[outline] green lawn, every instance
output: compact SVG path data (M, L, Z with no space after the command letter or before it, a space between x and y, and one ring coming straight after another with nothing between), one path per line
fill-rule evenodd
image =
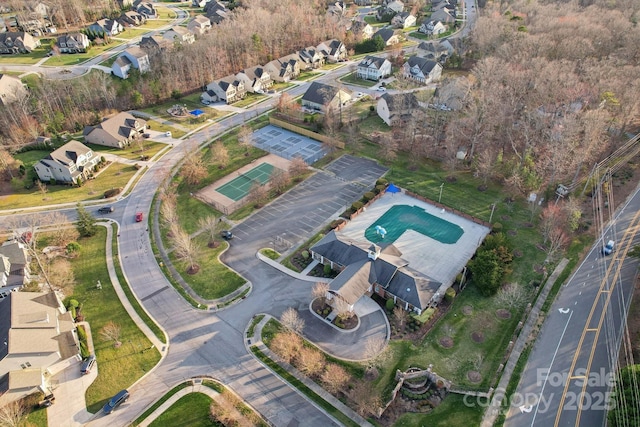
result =
M53 204L72 203L82 201L103 199L105 190L120 187L124 187L134 175L136 171L133 166L117 163L113 163L104 169L96 179L87 181L82 187L59 185L47 185L47 193L43 195L36 186L28 190L21 183L13 187L13 192L0 198L0 209L15 209ZM49 152L37 151L31 151L15 155L18 159L22 160L26 167L31 167L34 158L41 159Z
M304 81L311 80L323 74L318 72L312 71L304 71L300 73L300 75L295 79L298 81Z
M150 427L181 426L198 427L223 426L223 424L216 422L210 420L209 416L210 412L209 407L212 401L208 395L201 393L190 393L177 400L168 410L163 413L150 424Z
M48 421L47 412L45 408L37 408L28 414L26 420L28 426L35 427L48 427Z
M116 40L121 39L130 40L136 37L140 37L149 32L150 30L145 28L141 26L142 27L136 28L125 28L125 30L114 37Z
M180 138L184 136L186 132L178 129L168 124L157 122L159 121L153 120L145 119L149 127L150 128L156 131L163 132L169 131L172 132L172 138Z
M137 426L143 421L166 401L172 396L179 391L191 385L187 381L179 384L170 390L147 409L132 423L132 426Z
M32 65L36 63L42 59L46 57L47 50L42 48L38 48L30 53L5 55L0 55L0 64L9 64L28 65Z
M358 78L355 72L347 74L339 79L341 82L349 84L356 85L369 88L374 86L379 83L376 81Z
M127 388L157 364L160 359L159 351L151 347L151 343L135 324L121 304L109 279L106 263L105 245L106 231L105 227L99 227L95 237L79 239L81 249L78 257L70 260L72 265L76 280L75 292L70 296L82 304L82 313L90 325L99 369L97 378L88 389L85 395L88 409L92 413L99 411L106 401L120 390ZM102 340L99 332L105 324L112 321L120 327L120 339L122 345L115 349L113 343ZM102 285L102 289L96 289L98 279Z
M407 413L402 416L396 421L395 425L405 427L420 427L424 426L435 427L468 426L476 426L480 425L484 411L484 407L475 404L475 398L468 397L465 402L463 395L449 394L444 401L429 414L421 414Z
M167 144L155 142L145 139L140 139L123 149L112 147L108 147L92 144L84 144L86 145L99 155L103 153L107 153L119 156L120 157L131 160L139 160L141 155L152 157L167 146Z
M48 66L61 66L76 65L98 56L105 54L108 54L108 51L122 44L122 41L114 40L108 44L100 46L96 45L90 47L88 51L84 53L70 54L59 54L49 57L45 63Z

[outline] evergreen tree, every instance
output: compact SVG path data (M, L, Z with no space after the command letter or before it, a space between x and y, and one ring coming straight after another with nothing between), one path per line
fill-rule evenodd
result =
M76 226L81 236L86 237L90 237L96 234L97 230L96 222L96 218L87 211L82 205L78 204L77 207L78 218Z

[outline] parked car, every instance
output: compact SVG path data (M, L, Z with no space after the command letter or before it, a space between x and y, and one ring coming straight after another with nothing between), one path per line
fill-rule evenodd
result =
M105 207L100 207L98 210L98 212L102 214L106 214L114 212L114 208L111 206L103 206Z
M81 367L81 373L82 375L86 375L90 373L92 369L96 362L96 360L95 355L91 355L89 356L83 360Z
M146 138L150 138L151 135L148 133L144 133L143 136L143 138L148 139Z
M53 394L49 394L44 397L43 400L38 403L38 407L42 408L46 408L50 406L55 402L55 398Z
M602 248L602 252L604 256L609 255L613 252L615 244L615 243L613 240L609 240L606 245Z
M166 137L172 137L172 133L170 131L166 131L165 134Z
M114 396L104 405L103 410L104 414L109 414L114 411L116 407L117 407L126 401L130 396L128 390L122 390Z
M375 90L382 92L386 91L386 87L382 86L380 86Z
M143 213L141 212L137 212L135 216L135 221L138 222L142 222L143 220Z
M221 232L221 237L226 240L230 240L234 237L233 236L232 232L228 231L229 230L225 230Z

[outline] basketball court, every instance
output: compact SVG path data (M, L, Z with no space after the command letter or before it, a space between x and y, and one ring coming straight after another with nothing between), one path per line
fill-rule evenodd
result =
M313 164L326 154L321 142L308 138L304 136L273 125L269 125L254 131L252 140L254 146L261 149L289 160L298 157L302 158L307 164Z

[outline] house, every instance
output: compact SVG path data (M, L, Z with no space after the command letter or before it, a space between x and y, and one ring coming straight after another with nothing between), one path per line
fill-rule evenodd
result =
M444 24L449 25L455 23L455 14L451 12L447 9L443 8L432 13L428 20L435 21L439 21Z
M0 248L0 299L7 297L10 292L19 290L22 286L31 282L32 278L30 271L31 258L25 244L15 239L4 242Z
M431 7L431 11L434 12L445 9L451 16L455 16L455 12L457 5L457 0L436 0L438 1L433 1Z
M132 46L121 53L112 65L112 73L117 76L123 79L127 79L131 68L138 69L140 73L144 73L150 70L150 66L148 54L144 50L137 46Z
M0 33L3 33L7 31L6 22L5 24L5 19L2 17L0 17Z
M172 41L165 39L160 36L153 35L151 36L143 36L139 44L139 47L149 54L156 53L160 51L165 51L171 49L173 45Z
M448 30L448 25L446 25L440 21L429 20L422 23L418 31L423 34L435 36L444 33Z
M127 112L122 112L110 118L106 119L96 126L86 126L83 133L86 142L105 146L121 148L129 145L131 141L142 136L147 128L147 124L144 120L136 118Z
M46 4L42 2L39 2L34 5L31 9L35 14L41 18L48 18L49 14L49 8Z
M400 1L393 1L388 3L377 8L376 13L376 19L379 21L388 20L392 19L395 15L404 11L404 3Z
M51 394L53 384L49 384L50 378L68 366L70 359L78 360L80 351L74 321L54 292L11 292L6 301L0 301L0 339L4 344L0 345L0 381L8 385L8 391L1 397L0 406L17 400L38 391Z
M323 66L325 62L325 57L316 47L310 46L299 51L298 55L300 59L300 67L304 70L315 69L319 68Z
M186 27L175 26L170 29L164 33L163 38L167 39L179 44L191 44L195 41L195 37L193 33L189 31Z
M328 5L327 13L330 15L340 17L344 15L346 10L345 5L343 1L336 1Z
M408 12L402 12L397 14L392 18L391 23L394 27L404 29L416 25L416 17Z
M374 3L373 0L354 0L355 5L360 6L370 6Z
M333 63L340 62L346 60L348 55L346 46L341 41L336 39L332 39L319 44L316 49L325 57L325 61Z
M101 37L108 36L114 36L122 32L124 29L123 27L118 21L110 19L101 19L92 24L88 27L88 31L96 35Z
M224 5L215 0L210 0L205 4L204 9L205 14L210 20L212 24L218 24L223 21L227 17L228 11Z
M407 261L401 258L401 252L392 244L385 246L383 250L379 245L355 242L345 238L333 230L310 249L313 259L324 265L330 265L332 269L340 272L332 283L332 288L339 287L336 291L330 290L327 296L329 303L333 305L336 298L346 302L351 312L356 302L367 293L374 292L385 298L394 300L395 304L408 311L412 311L418 314L430 306L437 304L437 292L442 284L410 268Z
M414 55L410 57L403 65L402 74L403 78L408 78L423 84L427 84L440 79L443 67L437 62Z
M205 33L210 30L212 26L209 18L203 15L196 15L187 25L187 29L192 33L196 35L201 35Z
M419 108L419 104L415 94L411 92L394 94L386 93L379 98L376 108L376 111L379 117L389 126L400 124L409 119Z
M400 13L404 11L404 4L403 2L399 0L394 0L396 1L387 2L386 7L396 13Z
M391 62L385 58L367 55L357 66L356 74L358 78L370 80L379 80L387 77L391 74L392 68Z
M200 97L204 104L222 101L228 104L241 100L246 96L246 90L244 82L236 77L235 75L231 75L215 81L207 85L206 90Z
M440 41L429 41L421 42L418 46L416 50L416 55L423 58L436 61L442 63L446 62L446 59L451 56L454 52L454 48L448 40L445 39Z
M81 33L71 33L63 35L57 37L56 45L60 53L68 53L72 54L86 52L90 45L89 38L85 34Z
M357 37L358 39L363 40L370 39L373 35L375 31L371 25L364 21L357 20L352 22L349 31L351 31L353 35Z
M28 95L28 90L19 78L5 74L0 74L0 105L7 105L20 100L25 99Z
M287 82L298 77L300 73L300 58L297 54L293 54L271 61L264 66L264 68L269 74L274 81L281 82Z
M40 41L34 38L31 34L24 32L7 32L3 33L0 33L0 54L7 54L28 53L40 46Z
M388 28L384 28L377 31L372 37L380 36L384 42L386 46L391 46L400 43L400 36L392 29Z
M352 92L345 88L340 88L322 83L318 82L313 82L302 97L302 106L315 111L327 112L327 110L339 108L351 99Z
M274 85L270 75L261 65L252 67L248 68L237 74L236 78L244 83L245 90L255 93L262 93Z
M158 18L158 14L157 11L154 6L151 2L141 2L136 6L135 10L140 14L144 16L148 19L154 19Z
M121 14L121 16L117 19L120 24L124 27L139 26L145 23L148 18L144 15L134 10L130 10Z
M192 3L193 7L204 8L205 6L210 0L193 0Z
M99 163L99 156L95 153L91 149L80 142L71 140L42 159L37 163L34 166L40 181L47 182L54 180L58 182L76 183L79 180L84 181L88 179L93 170L94 166Z

